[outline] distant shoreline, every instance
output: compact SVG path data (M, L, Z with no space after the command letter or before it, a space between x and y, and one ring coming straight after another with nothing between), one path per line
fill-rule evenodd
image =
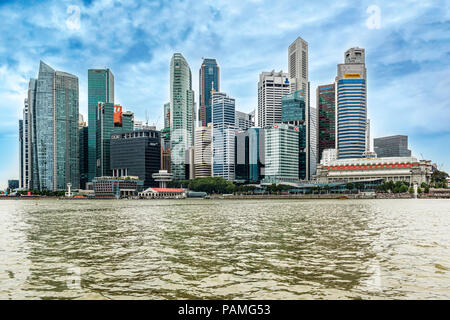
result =
M411 194L380 194L382 193L374 195L352 194L310 194L302 195L304 194L294 195L231 195L227 196L217 195L213 195L208 198L181 198L184 199L220 200L256 200L279 199L293 200L304 199L306 200L311 199L347 200L345 199L415 199ZM49 196L31 197L20 197L7 196L3 197L0 197L0 200L25 200L29 201L36 200L181 200L179 199L155 199L123 198L118 199L112 198L69 198ZM417 199L450 199L450 190L449 194L435 195L419 195Z

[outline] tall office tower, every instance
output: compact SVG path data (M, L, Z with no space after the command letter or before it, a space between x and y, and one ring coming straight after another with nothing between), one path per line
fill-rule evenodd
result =
M30 181L29 168L30 157L29 148L29 109L28 98L25 98L24 102L23 115L22 120L19 120L19 132L20 154L20 172L19 187L23 189L29 189L29 179Z
M345 64L338 64L336 81L337 91L336 95L337 105L337 146L339 159L350 158L361 158L366 149L367 104L367 91L365 59L365 50L357 47L349 49L345 53Z
M174 179L185 179L185 152L193 143L195 122L194 111L195 113L194 102L194 93L192 89L192 78L191 71L187 62L181 53L175 53L171 59L170 68L170 122L171 168Z
M213 165L212 170L213 176L219 176L229 180L234 180L235 176L235 165L234 167L235 158L235 99L229 97L224 93L216 92L212 94L212 108L213 130L213 148L212 157Z
M411 150L408 149L408 136L404 135L392 135L394 136L389 136L377 138L374 139L374 150L378 157L411 157Z
M32 189L49 190L65 190L67 183L71 183L74 190L79 188L79 157L78 132L79 98L78 78L68 73L56 71L41 61L37 80L31 78L28 92L30 131L30 142L32 157Z
M235 121L236 121L235 125L238 129L242 130L246 130L251 127L255 126L254 117L254 111L250 113L246 113L242 112L236 110Z
M267 183L294 182L297 182L299 177L299 127L286 124L276 124L271 127L267 127L265 130L265 177L263 181Z
M274 70L270 72L262 72L259 77L258 88L258 126L263 128L277 123L281 123L281 117L282 109L281 97L289 93L290 92L288 74L281 71L276 73Z
M28 123L29 139L28 143L29 157L28 172L29 170L29 189L37 190L40 188L39 175L38 176L37 153L36 124L36 97L37 79L30 79L28 89Z
M288 94L282 97L282 122L294 126L298 127L298 151L297 149L298 157L298 179L303 180L308 180L309 178L308 174L310 171L310 153L310 142L307 138L309 129L308 130L308 125L312 122L308 122L306 118L306 103L304 97L304 92L302 90Z
M309 173L308 180L312 180L314 174L315 176L318 161L317 148L317 109L310 107L309 110L309 120L307 128L308 128L307 136L308 136L307 142L309 151L308 156L308 161L309 167L308 165Z
M308 86L309 77L308 79L308 43L299 36L288 48L288 61L289 77L291 80L295 79L295 81L291 81L291 92L296 92L300 90L303 90L305 97L305 101L308 108L309 95Z
M96 138L97 145L96 146L96 177L112 176L112 173L110 159L110 153L111 135L129 131L133 131L134 125L134 116L132 112L122 112L122 106L116 105L112 103L107 103L99 102L97 107Z
M316 111L310 107L310 86L308 72L308 55L308 43L299 36L288 48L288 62L289 76L291 83L290 87L292 92L296 92L302 90L304 94L306 110L305 108L306 130L306 138L308 151L306 161L308 165L307 178L309 181L315 173L316 170L317 158L316 133L317 127L316 117L314 113Z
M108 103L114 103L114 76L110 69L88 69L88 136L88 150L89 164L88 181L91 181L96 175L97 168L96 157L97 153L96 149L97 143L96 139L97 130L96 126L97 120L97 108L99 102Z
M86 184L88 181L89 164L88 151L88 127L84 121L79 122L79 129L78 127L79 135L79 150L80 166L79 164L80 170L80 189L86 189Z
M200 126L206 127L208 123L212 122L211 103L211 92L220 92L220 69L215 59L211 59L203 58L203 62L200 68L199 73L199 120Z
M318 112L317 125L318 127L317 140L318 155L319 163L322 158L323 151L327 149L336 149L336 115L335 92L335 83L332 84L317 86L316 93L316 100Z
M125 131L111 136L110 154L112 175L115 177L132 176L136 176L143 181L143 187L145 188L158 186L158 183L154 181L152 175L159 172L161 159L161 141L160 132L155 130L143 129L144 130Z
M209 123L206 127L202 126L195 129L195 154L194 158L195 176L197 178L207 177L211 177L212 175L212 123Z

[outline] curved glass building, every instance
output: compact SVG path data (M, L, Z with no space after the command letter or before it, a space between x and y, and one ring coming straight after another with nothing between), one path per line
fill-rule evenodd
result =
M193 145L195 116L194 103L194 93L192 89L192 76L190 68L187 62L181 53L175 53L171 59L170 68L170 131L171 153L171 170L175 179L185 179L185 153L187 149Z

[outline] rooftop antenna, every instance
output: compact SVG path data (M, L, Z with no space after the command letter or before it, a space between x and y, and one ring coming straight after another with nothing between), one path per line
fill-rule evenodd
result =
M146 122L146 126L148 126L148 111L146 108L145 114Z

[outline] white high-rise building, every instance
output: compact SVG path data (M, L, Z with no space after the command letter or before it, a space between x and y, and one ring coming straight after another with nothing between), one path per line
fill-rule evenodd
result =
M305 102L308 103L309 99L308 80L309 82L308 73L308 43L299 36L288 48L288 61L289 79L295 79L295 81L291 81L291 92L295 92L303 89L305 96Z
M309 167L308 165L309 173L309 179L312 179L312 177L316 172L317 164L319 160L317 149L317 108L309 108L309 120L307 128L309 129L309 140L307 141L308 145L309 153L308 152L309 160Z
M207 177L211 177L212 175L212 121L207 126L203 126L195 128L195 153L194 157L195 177L198 178Z
M265 177L262 183L298 182L299 174L299 128L296 126L285 124L276 124L271 127L266 127L265 132Z
M290 82L287 73L279 72L275 72L274 70L270 72L262 72L259 77L258 88L258 126L263 128L267 126L271 126L282 122L282 104L281 97L290 93Z
M214 177L218 176L230 180L235 180L235 114L235 99L228 97L225 93L219 92L214 92L212 95L212 109L213 131L212 172Z
M193 146L195 121L195 113L194 92L192 89L192 76L190 68L187 62L181 53L175 53L171 59L170 68L170 121L171 171L175 179L185 179L186 175L185 168L185 153L188 148Z
M317 116L316 109L311 108L310 101L310 89L308 71L308 43L299 36L288 48L288 66L290 83L290 92L296 92L302 90L305 103L305 125L307 129L306 132L306 147L307 153L306 157L307 165L307 179L310 180L315 173L318 159L317 150Z

